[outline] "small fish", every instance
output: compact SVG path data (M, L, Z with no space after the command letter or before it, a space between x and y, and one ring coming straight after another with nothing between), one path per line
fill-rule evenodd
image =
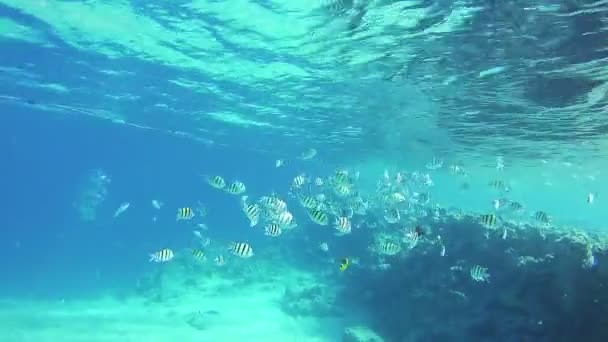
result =
M534 216L535 219L540 222L544 224L548 224L550 220L546 212L542 211L537 211Z
M295 176L292 182L292 187L295 188L301 188L306 182L306 176L303 174L302 174Z
M440 256L444 257L446 254L446 249L445 244L444 246L442 243L441 248Z
M380 245L380 253L391 256L395 255L401 251L401 246L391 241L386 241Z
M500 198L498 199L493 200L493 205L496 211L502 208L510 202L505 198Z
M509 205L510 209L514 211L522 211L523 209L523 205L520 203L515 201L511 201Z
M248 243L238 242L234 242L230 244L229 249L232 253L233 254L239 257L244 258L249 258L253 256L253 251L251 247Z
M225 261L223 255L222 256L221 254L217 256L214 260L215 264L219 266L223 266L225 263Z
M483 267L476 265L470 269L470 275L473 280L479 282L489 282L490 274L489 276L488 269Z
M225 190L229 193L235 195L239 195L245 193L246 189L246 188L245 184L239 181L235 181L229 185Z
M439 159L440 158L432 157L434 158L430 162L425 165L426 168L430 170L435 170L439 169L443 167L443 160Z
M323 252L328 252L329 248L328 244L325 242L324 242L320 244L319 247Z
M188 220L192 219L195 215L193 210L189 207L182 207L184 208L180 208L177 210L176 219L177 221L184 220Z
M318 177L316 177L314 181L314 183L315 185L321 187L319 186L323 186L324 182L322 178Z
M193 230L193 233L197 238L202 240L203 238L203 237L200 231L196 230Z
M320 210L314 209L308 211L309 216L313 222L323 226L328 225L329 221L328 215L324 212Z
M122 214L124 212L129 208L130 204L129 202L123 202L115 212L114 215L115 218Z
M342 273L343 272L349 267L350 263L349 259L345 257L345 258L342 259L339 265L339 269Z
M593 204L593 203L595 199L595 194L593 193L589 193L587 196L587 203L589 204Z
M156 209L161 209L161 208L163 205L163 203L157 200L152 200L152 206Z
M346 185L350 184L349 175L348 170L339 169L337 170L336 170L335 174L332 179L332 182L336 185Z
M494 180L490 182L489 181L489 186L496 189L500 191L509 192L510 190L510 188L504 181L500 180Z
M351 189L349 185L347 184L338 184L334 186L334 192L339 196L343 197L347 196L351 193Z
M206 259L206 257L203 251L199 249L196 249L192 250L192 255L196 260L201 261L205 261Z
M505 227L503 231L502 238L504 241L507 237L508 231L509 230Z
M275 162L275 167L278 168L284 165L284 161L280 159L277 159Z
M224 189L224 188L226 185L226 183L222 176L215 176L214 177L206 179L207 183L214 188L219 189Z
M497 222L497 218L495 214L483 214L485 215L481 215L480 218L482 224L488 227L493 227L495 226Z
M303 207L307 209L311 209L315 208L319 205L318 201L314 198L309 196L303 195L298 195L299 202Z
M334 223L335 227L338 231L339 236L340 235L349 234L351 231L351 224L350 220L346 217L337 217Z
M280 226L284 227L288 226L292 223L293 219L293 215L288 211L284 211L282 212L276 216L276 221Z
M174 258L174 254L172 250L167 248L165 248L161 250L149 255L150 257L149 261L152 262L162 263L167 262L173 259Z
M242 204L242 208L247 217L250 221L250 226L253 227L258 223L261 211L259 206L256 204L247 204L247 196L243 196L241 199Z
M265 229L265 236L276 237L280 235L281 235L282 231L279 225L272 223L274 224L269 224Z

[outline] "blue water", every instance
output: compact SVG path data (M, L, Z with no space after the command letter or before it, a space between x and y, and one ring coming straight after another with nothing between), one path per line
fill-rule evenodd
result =
M236 240L251 244L272 280L273 262L307 271L326 282L281 298L284 311L292 317L334 317L344 325L364 325L393 341L606 341L608 258L606 198L608 194L606 120L608 78L605 69L608 7L600 2L406 2L325 0L309 2L245 1L241 2L187 1L164 3L102 1L0 1L0 300L69 300L135 296L164 289L144 281L165 275L163 265L148 262L149 254L170 247L184 263L185 250L199 245L193 233L204 222L213 253L223 251L234 267L205 269L252 285L251 265L228 254L227 245ZM365 214L352 219L353 234L336 237L332 212L329 227L320 227L299 204L295 192L338 198L330 180L341 169L360 174L349 200L361 195L371 206ZM218 175L245 183L250 202L273 193L285 200L299 227L274 240L263 235L263 227L250 228L238 198L208 186L205 177ZM396 257L374 254L372 244L385 234L404 246L406 229L418 226L426 228L419 245ZM207 215L183 222L175 221L176 208L197 206L201 202ZM491 206L498 198L523 203L523 215ZM299 300L327 303L330 314L295 308ZM489 268L491 283L476 282L469 269L479 265ZM394 206L403 212L398 224L387 223L386 212ZM479 216L497 214L498 227L483 227ZM406 174L408 190L394 190L396 173ZM511 192L497 191L487 185L496 180L508 182ZM295 175L310 177L304 189L292 189ZM389 201L396 191L407 197L407 208ZM435 157L446 162L440 170L429 170L425 165ZM346 256L354 263L344 273L339 272L337 263ZM415 203L417 192L430 193L429 205ZM544 227L533 217L541 210L552 220ZM312 147L319 155L307 162L298 157ZM416 175L429 175L434 185L422 185ZM123 202L131 205L121 216L113 217ZM311 184L319 176L327 183L317 189ZM214 308L204 311L221 318L225 312ZM462 175L449 170L456 164L466 170ZM318 248L323 241L331 246L327 253ZM162 201L162 209L154 209L152 200ZM285 160L284 167L274 167L277 159ZM504 158L504 171L496 166Z
M255 238L252 230L242 228L247 219L233 213L239 209L237 200L212 190L204 181L203 175L222 174L229 178L237 178L250 185L250 194L254 196L266 189L279 188L279 184L289 184L293 170L288 166L276 173L272 160L262 155L221 147L210 148L158 133L134 130L96 120L56 120L47 118L41 113L14 108L13 115L2 115L2 166L3 211L2 266L11 280L2 283L2 292L7 295L32 295L46 297L93 293L109 288L130 285L152 267L147 261L147 254L165 245L173 246L188 245L192 239L191 229L175 225L173 208L194 204L199 200L205 204L209 213L206 223L212 228L210 237L229 241L237 236ZM91 170L100 168L111 176L111 190L98 210L98 220L82 223L73 205L87 180ZM132 202L130 209L116 220L111 217L122 202ZM165 206L159 215L149 202L153 199L163 200ZM158 222L151 222L154 215L160 216Z

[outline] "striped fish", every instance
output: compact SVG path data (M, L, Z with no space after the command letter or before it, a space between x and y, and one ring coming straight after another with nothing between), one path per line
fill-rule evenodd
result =
M510 188L504 181L500 180L494 180L490 182L489 181L489 186L498 190L501 191L509 192L510 190Z
M174 254L172 250L167 248L165 248L161 250L156 252L149 255L150 257L149 261L152 262L162 263L167 262L173 259L174 258Z
M260 211L259 207L255 204L250 204L243 208L244 211L247 217L250 221L250 226L252 227L256 225L258 223L260 215Z
M289 211L285 211L281 213L276 217L276 222L281 226L287 226L291 224L293 220L293 216Z
M511 201L509 205L510 209L515 211L519 211L523 210L523 205L520 203L515 201Z
M293 179L292 183L292 187L296 188L300 188L305 184L306 180L306 178L304 174L300 174Z
M336 170L334 177L332 178L332 182L336 185L340 185L340 184L344 185L348 185L350 181L349 180L349 176L348 171L344 170Z
M215 177L207 178L207 183L211 186L217 189L223 189L226 185L226 183L224 179L220 176L213 176Z
M334 191L338 196L342 196L343 197L349 195L351 192L349 185L345 184L336 184L338 185L334 186Z
M187 220L192 219L195 215L193 210L189 207L182 207L184 208L179 208L177 212L176 219L177 221L182 220Z
M386 241L380 245L380 251L382 254L389 255L394 255L398 253L402 249L399 245L395 243L390 241Z
M245 184L239 181L234 181L233 183L229 185L226 189L227 192L234 195L238 195L242 194L246 191L246 187Z
M247 201L248 196L243 196L241 199L242 210L250 221L250 226L253 227L259 222L260 215L261 211L259 206L256 204L248 204Z
M347 234L351 232L351 223L347 217L340 217L335 220L335 227L338 231L340 235Z
M480 218L482 224L488 227L493 227L495 226L497 222L497 218L495 214L483 214L485 215L481 215Z
M206 259L206 257L203 251L199 249L196 249L192 250L192 255L196 260L201 261L205 261Z
M230 244L229 249L232 253L233 254L239 257L244 258L248 258L254 255L251 246L247 243L238 242L234 242Z
M287 206L286 202L278 198L274 197L273 197L270 205L270 209L276 213L284 212L287 208Z
M298 196L299 202L304 208L308 209L312 209L318 207L318 203L316 199L312 197L304 195L300 195Z
M276 237L280 235L281 235L282 231L279 225L275 223L271 223L273 224L269 224L265 229L265 236Z
M550 221L547 213L543 211L537 211L534 216L536 220L544 224L546 224Z
M324 212L320 210L314 209L308 211L309 216L313 222L323 226L328 225L329 221L328 215Z

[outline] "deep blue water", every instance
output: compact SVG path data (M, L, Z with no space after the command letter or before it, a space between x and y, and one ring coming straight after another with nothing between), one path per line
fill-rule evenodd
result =
M0 253L0 264L6 278L0 285L4 295L59 296L74 292L84 294L113 287L129 286L152 267L147 261L147 254L165 246L179 247L192 244L192 224L176 224L174 208L194 205L199 200L206 206L208 214L204 221L210 227L209 236L227 242L234 238L256 239L244 216L233 214L240 212L239 201L209 187L204 181L203 175L223 174L227 179L238 179L249 185L250 196L255 197L267 194L269 188L283 191L287 188L295 171L292 164L276 171L274 161L263 156L222 147L208 147L169 135L123 127L92 119L57 120L36 112L12 107L12 114L1 116L2 196L3 226ZM96 222L82 222L73 206L93 169L103 169L111 178L108 195L99 208ZM112 215L122 202L131 202L130 208L115 220ZM159 213L151 205L152 198L165 202ZM152 222L152 216L158 216L158 222Z

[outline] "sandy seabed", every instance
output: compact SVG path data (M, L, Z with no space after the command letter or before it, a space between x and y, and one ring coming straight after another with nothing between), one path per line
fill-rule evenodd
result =
M87 300L38 301L5 299L0 302L0 342L43 342L47 341L68 342L145 341L149 342L230 341L299 341L314 342L339 341L342 328L338 318L306 316L292 316L282 311L281 302L286 286L295 279L306 282L307 277L282 274L283 282L274 277L238 286L229 278L215 274L204 279L187 291L180 291L179 295L161 300L151 300L145 296L130 296L120 300L110 297Z

